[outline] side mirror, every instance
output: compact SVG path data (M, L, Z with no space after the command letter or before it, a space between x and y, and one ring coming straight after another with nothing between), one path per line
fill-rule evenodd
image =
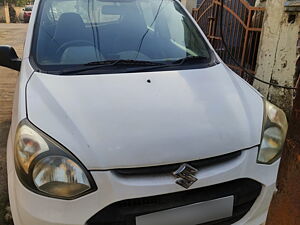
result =
M17 71L20 71L21 65L21 60L17 55L16 51L10 46L0 45L0 66L6 67Z

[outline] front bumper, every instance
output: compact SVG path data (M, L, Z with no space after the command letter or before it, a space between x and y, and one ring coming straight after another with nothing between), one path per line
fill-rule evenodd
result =
M83 225L96 214L107 206L119 201L136 198L140 198L184 191L184 189L175 183L175 178L170 174L150 176L138 176L126 177L120 176L111 171L97 171L91 172L98 187L97 191L75 200L65 200L53 199L38 195L26 189L20 182L15 172L12 147L8 142L7 156L8 164L8 178L10 202L15 225ZM276 181L279 164L279 160L271 165L260 165L256 163L258 147L249 150L243 151L242 155L233 160L204 168L197 174L198 181L190 188L190 190L228 182L239 179L248 178L258 182L262 185L262 189L258 197L252 207L243 218L234 224L260 225L265 221L269 205L273 195L276 190Z

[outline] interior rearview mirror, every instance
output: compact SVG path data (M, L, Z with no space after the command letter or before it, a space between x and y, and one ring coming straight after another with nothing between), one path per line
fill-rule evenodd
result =
M0 66L6 67L17 71L20 71L21 65L21 60L17 55L16 51L11 46L1 45L0 46Z

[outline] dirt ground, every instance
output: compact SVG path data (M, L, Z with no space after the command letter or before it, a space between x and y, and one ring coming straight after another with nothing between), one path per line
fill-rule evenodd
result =
M300 176L300 140L296 141L290 138L287 143L285 154L283 156L283 164L282 162L278 183L278 193L274 197L270 208L267 225L300 225L300 184L299 180Z
M16 78L17 80L18 73L11 70L0 67L0 225L4 225L9 224L6 217L8 217L8 202L6 176L6 154L5 149L8 131L10 126L12 101L15 88ZM23 46L27 29L27 25L23 24L0 24L0 45L10 45L14 47L20 57L22 56Z
M278 178L278 193L274 196L272 204L270 208L268 221L267 225L300 225L300 158L300 94L299 90L294 103L294 110L292 118L289 129L288 138L282 158L281 166Z

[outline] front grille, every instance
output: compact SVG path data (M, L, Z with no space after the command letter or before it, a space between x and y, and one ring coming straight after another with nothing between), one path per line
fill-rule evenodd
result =
M145 167L136 168L120 169L114 169L113 171L118 174L123 175L151 175L167 173L173 174L172 173L177 170L182 163L175 163L177 164L172 164L159 166ZM237 151L235 152L215 157L211 157L211 158L187 162L188 164L197 169L200 169L204 167L209 166L215 165L221 163L227 162L235 159L241 155L242 151Z
M149 197L125 200L118 202L112 204L100 211L87 221L86 225L136 225L135 218L138 216L183 206L200 202L208 201L234 195L234 201L233 216L228 218L203 224L201 225L229 225L238 221L248 212L255 202L261 191L261 184L250 179L240 179L224 183L206 187L174 193Z

